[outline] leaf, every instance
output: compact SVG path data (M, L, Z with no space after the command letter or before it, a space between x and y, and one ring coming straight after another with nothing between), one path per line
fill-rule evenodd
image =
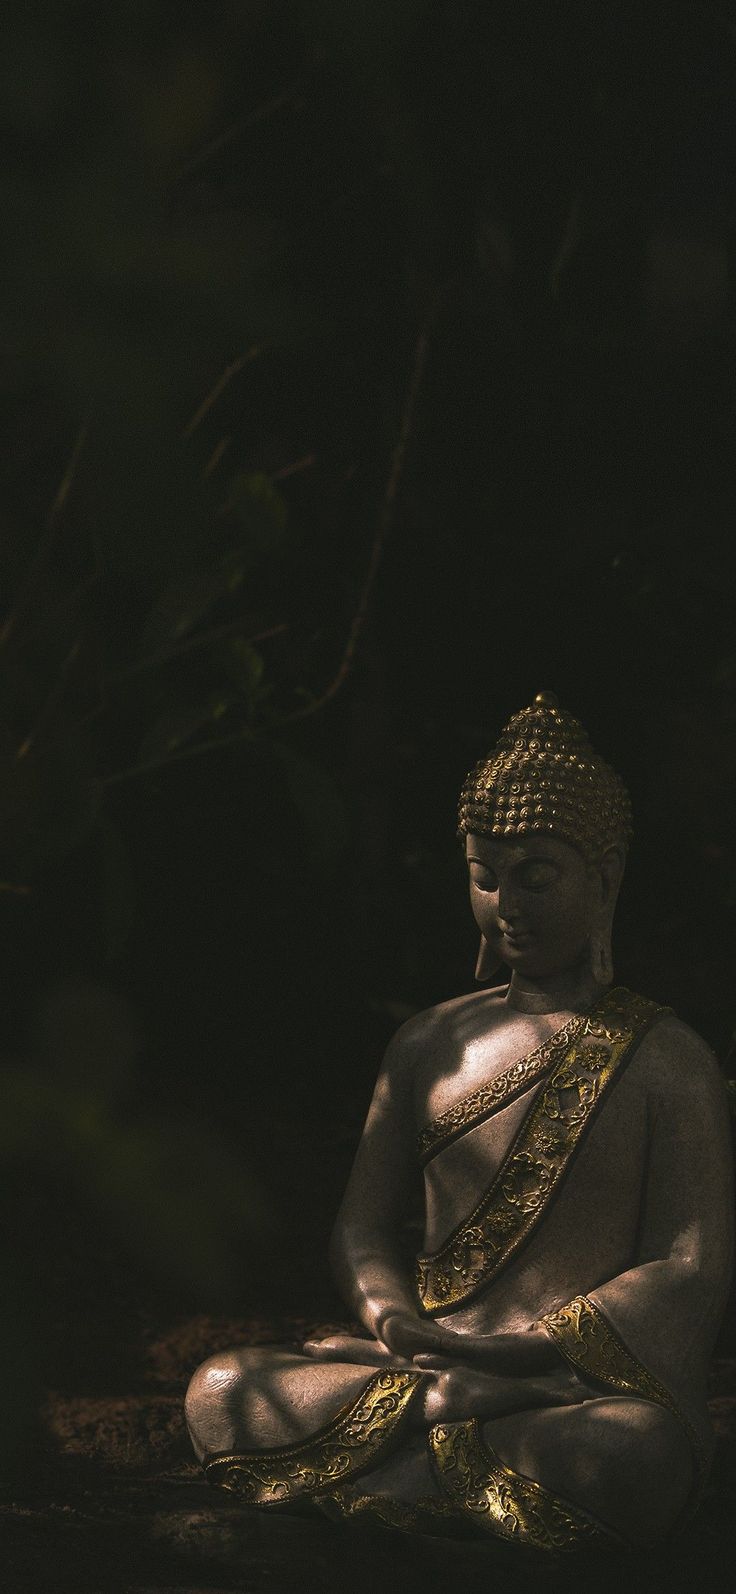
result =
M211 729L229 713L232 699L227 694L217 693L198 703L170 708L159 717L143 738L139 750L140 760L145 763L163 760L190 741L193 736L204 728Z
M252 559L248 548L240 547L222 556L209 567L200 567L173 581L165 588L149 613L140 637L139 648L140 653L145 659L158 648L182 640L204 620L216 604L237 594L240 590Z
M243 638L239 637L229 640L223 650L223 664L229 678L242 694L250 706L254 705L262 693L265 664L263 657L256 647Z
M151 608L139 640L140 653L145 658L158 649L182 640L207 618L216 605L233 599L240 591L248 573L266 557L281 550L286 532L288 513L286 503L267 475L260 473L239 473L231 478L224 510L238 522L238 546L209 563L199 562L188 572L169 583Z
M281 548L287 527L288 512L285 500L268 476L262 473L238 473L230 479L226 509L238 519L251 563L268 554L273 554Z
M297 812L306 845L306 864L314 870L335 864L347 845L349 834L349 822L345 802L332 776L324 766L283 744L275 743L270 750L283 772L291 801Z
M243 479L248 495L253 502L261 506L274 526L282 532L285 528L288 516L287 506L282 495L275 486L270 477L263 472L249 474Z

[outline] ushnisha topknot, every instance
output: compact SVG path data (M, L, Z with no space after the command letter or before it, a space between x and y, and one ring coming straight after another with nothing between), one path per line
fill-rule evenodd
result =
M497 747L470 772L461 791L457 829L460 837L468 833L506 837L551 834L572 844L590 861L597 859L612 844L627 845L632 833L630 800L622 779L593 749L579 721L560 708L552 692L541 692L530 706L513 715L503 730Z

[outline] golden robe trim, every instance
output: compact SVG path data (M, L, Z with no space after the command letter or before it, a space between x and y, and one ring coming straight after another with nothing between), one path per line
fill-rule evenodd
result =
M578 1015L532 1051L486 1084L476 1089L426 1124L416 1137L422 1166L462 1134L486 1119L528 1089L561 1061L570 1043L584 1027L585 1015Z
M459 1512L479 1527L505 1540L546 1552L567 1553L605 1543L610 1546L622 1544L617 1536L579 1508L553 1494L535 1481L511 1470L483 1443L477 1419L433 1425L428 1436L430 1454L441 1490Z
M392 1370L376 1373L356 1399L342 1409L329 1424L303 1441L277 1448L214 1456L205 1463L205 1474L210 1482L240 1497L247 1504L259 1507L279 1507L326 1490L373 1467L403 1430L411 1405L427 1378L426 1373Z
M670 1411L683 1425L692 1445L700 1471L704 1470L705 1460L698 1438L667 1388L658 1380L635 1358L595 1304L582 1294L556 1311L546 1314L540 1321L567 1362L582 1376L615 1391L619 1395L629 1395L650 1401Z
M437 1252L417 1258L417 1288L419 1308L426 1315L445 1313L466 1304L491 1282L530 1236L539 1223L568 1170L573 1157L604 1095L648 1028L666 1010L620 987L606 993L581 1023L544 1091L535 1099L498 1174L468 1218L460 1223Z

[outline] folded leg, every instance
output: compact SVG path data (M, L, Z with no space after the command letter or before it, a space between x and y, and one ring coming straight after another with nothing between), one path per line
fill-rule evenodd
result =
M355 1400L376 1371L376 1367L317 1362L286 1347L238 1347L213 1355L197 1369L189 1385L185 1402L185 1415L195 1453L200 1461L211 1455L262 1449L266 1451L305 1439L331 1421L346 1403Z
M539 1407L487 1420L475 1417L433 1424L425 1441L413 1434L401 1447L341 1491L343 1502L425 1504L430 1500L445 1502L468 1526L538 1550L573 1551L600 1544L642 1546L664 1541L682 1516L692 1494L695 1470L691 1445L674 1415L644 1400L608 1396L590 1398L573 1405ZM425 1407L437 1407L437 1389L431 1385L425 1395Z
M246 1347L214 1356L195 1373L186 1397L186 1416L195 1451L211 1481L240 1496L245 1504L266 1507L297 1507L362 1475L402 1442L422 1413L421 1394L429 1376L415 1369L320 1363L287 1349L258 1350Z
M404 1363L397 1368L321 1362L287 1348L241 1348L217 1354L196 1371L187 1393L186 1416L193 1444L210 1477L251 1504L281 1506L333 1492L340 1508L348 1513L358 1504L437 1505L483 1530L550 1548L574 1548L589 1538L588 1522L632 1545L658 1542L674 1528L692 1494L695 1468L690 1442L675 1415L649 1401L623 1396L587 1397L587 1389L534 1380L535 1406L508 1412L504 1382L461 1371L459 1376L414 1372Z
M645 1400L605 1395L563 1408L544 1408L493 1419L476 1427L482 1445L513 1473L534 1481L552 1496L565 1501L618 1535L627 1545L642 1546L664 1540L677 1524L691 1498L695 1481L695 1465L691 1445L678 1419L670 1412Z

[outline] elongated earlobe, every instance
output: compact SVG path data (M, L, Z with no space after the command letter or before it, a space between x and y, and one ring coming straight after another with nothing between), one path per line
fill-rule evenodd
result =
M476 982L483 983L491 979L501 965L492 952L484 936L481 936L479 951L475 971Z
M606 926L593 932L590 942L589 950L590 966L593 976L597 983L605 987L612 983L614 975L611 946L610 927Z

